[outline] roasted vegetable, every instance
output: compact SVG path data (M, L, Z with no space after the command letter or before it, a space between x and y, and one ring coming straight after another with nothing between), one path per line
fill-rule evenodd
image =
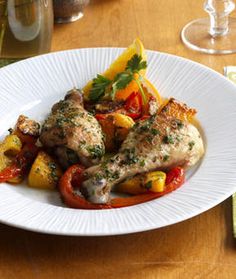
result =
M21 150L14 158L10 164L10 165L0 171L0 182L12 182L17 183L21 181L27 173L36 156L38 152L38 148L35 145L31 144L25 144Z
M14 156L19 153L22 147L22 144L19 138L15 135L8 135L8 137L7 135L1 144L0 142L0 156L5 155L10 156ZM1 170L1 166L0 168Z
M125 103L124 107L126 111L126 114L130 117L134 119L140 118L142 114L142 110L143 102L141 94L138 92L134 92L130 94L130 95L127 99Z
M66 205L72 208L89 209L105 209L112 208L108 205L104 204L94 204L86 200L80 192L80 188L82 183L82 174L83 176L84 167L81 165L75 164L77 165L74 165L70 166L60 179L59 182L59 188L62 198Z
M40 124L35 121L23 115L20 115L18 118L17 122L13 131L12 130L12 134L14 134L18 136L23 144L25 143L29 143L34 144L37 140L39 136Z
M176 118L182 121L191 121L197 112L196 110L187 106L186 104L179 102L173 98L170 98L161 108L158 114L162 115L171 116Z
M118 113L114 113L113 115L114 119L114 122L115 126L127 129L129 130L135 123L132 118L126 115Z
M90 202L85 199L80 191L81 186L83 178L83 174L84 168L80 165L73 165L64 173L59 182L59 188L62 198L66 205L73 208L86 209L103 209L118 208L122 207L135 205L155 199L173 191L180 187L184 182L185 176L184 171L181 167L176 167L167 173L167 177L166 182L168 182L165 187L165 190L161 192L149 192L129 197L111 199L109 203L105 204L95 204Z
M160 171L153 171L155 172L150 172L146 174L145 184L145 188L150 191L153 192L160 192L164 191L166 178L166 174L164 172Z
M1 147L0 150L0 170L4 170L6 167L10 167L4 172L9 174L9 170L11 172L11 176L16 173L13 169L18 169L19 175L14 175L15 176L7 181L16 184L20 183L24 178L24 174L20 171L21 167L17 166L11 166L11 162L20 158L12 158L21 151L22 147L26 144L33 146L36 142L38 138L40 125L35 121L30 119L24 115L20 115L14 128L15 129L10 129L11 135L7 136L4 141L3 145L1 145L4 150L5 147L5 151L1 154ZM29 147L27 147L23 150L25 150Z
M155 172L150 172L145 174L139 175L125 181L117 186L116 190L119 192L122 192L136 195L148 192L160 192L164 191L165 187L166 174L164 172L158 171L153 171Z
M139 87L136 81L139 77L139 75L138 74L134 74L134 79L124 88L117 91L115 96L116 100L127 100L132 93L133 92L137 92L139 91Z
M110 115L103 116L105 115L101 115L104 117L99 118L97 114L96 117L100 124L102 128L102 130L105 136L105 142L104 140L106 151L111 152L115 150L115 144L114 140L115 136L115 129L114 120L113 116L109 114Z
M134 177L127 180L122 183L121 183L115 187L115 191L123 193L131 194L135 195L145 193L147 192L147 190L144 186L144 176L142 175L138 175Z
M135 205L155 199L165 195L177 189L184 183L185 179L185 174L183 168L179 167L176 167L167 173L165 190L161 192L155 192L157 193L151 192L142 194L128 197L126 198L115 198L111 200L110 205L114 208L118 208L122 207Z
M105 114L106 113L110 113L118 110L123 108L124 102L125 101L114 101L104 100L96 104L90 105L96 112L97 113L101 113ZM87 106L89 111L89 109L91 110L89 106L87 104L86 108L87 110Z
M56 186L58 181L62 174L62 172L60 168L53 158L43 151L40 151L37 156L31 168L28 179L28 183L30 187L37 188L48 189L52 189Z
M124 115L120 113L114 113L110 114L100 114L96 115L96 117L100 124L105 135L105 144L106 150L111 152L115 150L117 146L118 145L125 139L129 131L129 130L135 123L132 118L126 115Z
M22 147L22 145L20 139L15 135L10 135L6 136L2 143L0 145L0 171L1 171L10 165L12 160L12 156L14 156L18 153L19 153Z

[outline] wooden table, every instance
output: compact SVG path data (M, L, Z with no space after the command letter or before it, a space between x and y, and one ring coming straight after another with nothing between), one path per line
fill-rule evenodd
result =
M147 279L168 278L236 278L236 249L235 242L232 236L231 211L231 200L230 198L223 203L201 215L181 223L157 230L129 235L108 237L65 237L39 234L9 227L4 225L0 225L0 279L15 278L19 279L38 278L42 279L53 278L112 278ZM128 46L136 36L140 37L146 48L176 54L196 61L206 65L222 73L223 66L236 64L236 55L214 56L197 53L187 49L180 41L180 29L191 20L205 15L202 9L202 1L178 0L94 0L86 9L84 18L77 22L65 25L59 25L55 27L52 50L55 51L74 48L104 46Z

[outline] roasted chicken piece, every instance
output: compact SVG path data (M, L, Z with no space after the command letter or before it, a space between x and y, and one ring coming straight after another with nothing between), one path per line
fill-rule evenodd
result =
M188 107L187 105L173 98L170 98L167 102L160 110L158 114L160 115L171 116L176 118L182 121L192 121L197 111L193 108Z
M109 200L110 192L113 186L124 180L137 174L159 169L167 169L176 166L191 167L201 158L204 152L203 142L200 134L196 127L186 121L182 121L176 118L163 114L155 115L146 120L137 122L135 126L130 131L126 139L123 143L118 154L114 156L105 162L86 171L87 178L82 185L82 192L87 199L94 203L107 203Z
M86 166L90 166L98 163L102 156L104 155L105 149L103 141L103 134L100 126L97 120L88 112L83 108L83 100L81 92L75 89L68 92L64 99L57 103L53 106L50 114L43 125L40 140L43 145L54 152L62 166L66 168L70 165L79 162L79 161Z

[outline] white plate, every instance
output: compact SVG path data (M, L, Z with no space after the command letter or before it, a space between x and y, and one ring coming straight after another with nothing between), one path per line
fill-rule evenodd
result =
M161 198L142 204L126 208L109 210L76 210L64 207L60 200L58 193L31 189L24 185L12 186L5 184L0 185L0 222L34 231L54 234L71 235L108 235L132 233L162 227L182 221L201 213L223 201L233 193L236 189L236 87L219 74L201 65L182 58L162 53L148 51L148 78L156 85L162 96L173 96L198 110L198 118L202 125L202 131L206 145L206 153L201 163L195 170L188 174L187 182L178 190ZM95 48L67 51L41 56L16 63L0 70L0 105L1 117L0 134L2 138L8 128L12 126L19 114L24 114L41 121L49 111L53 103L62 98L67 91L73 87L82 87L87 81L103 70L121 53L122 49L114 48Z

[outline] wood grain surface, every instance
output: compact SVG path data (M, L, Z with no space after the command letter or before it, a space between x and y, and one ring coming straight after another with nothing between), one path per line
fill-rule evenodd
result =
M121 236L105 237L65 237L39 234L10 227L0 224L0 279L16 278L20 279L35 278L39 279L56 278L72 279L77 278L126 278L130 279L183 278L236 278L236 245L232 236L231 209L231 198L216 207L196 217L181 223L164 228L147 232ZM77 48L103 46L128 46L136 36L140 37L146 48L170 53L182 56L204 64L222 73L223 66L236 64L236 55L214 56L202 54L189 50L181 43L180 32L183 26L191 20L206 15L202 9L203 1L177 0L93 0L86 9L84 18L74 23L55 26L52 49L54 51Z

